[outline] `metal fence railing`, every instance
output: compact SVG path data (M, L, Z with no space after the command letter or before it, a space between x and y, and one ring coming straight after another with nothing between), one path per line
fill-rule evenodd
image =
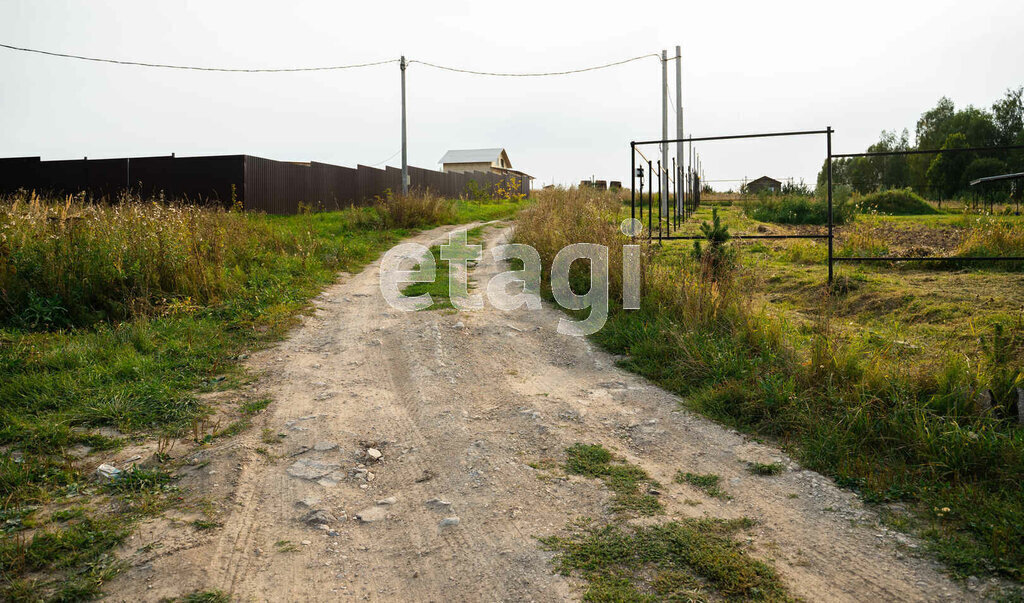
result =
M1006 256L836 256L834 252L835 233L833 164L836 160L853 158L952 153L976 153L1024 149L1024 145L1010 145L987 147L892 151L834 154L832 150L833 129L829 127L822 130L779 132L739 135L639 141L630 142L632 168L631 197L631 216L636 218L637 208L642 222L644 207L644 167L637 168L637 156L647 163L646 174L651 175L656 168L661 175L661 169L644 156L640 147L648 145L662 145L681 142L686 143L705 142L776 137L825 136L825 148L827 221L824 232L805 234L738 234L731 237L737 239L812 239L827 240L828 248L827 256L828 282L833 282L835 262L1022 262L1024 257ZM661 182L659 177L659 202L657 224L654 225L653 178L647 177L647 238L658 241L703 239L700 235L677 233L680 222L690 217L700 204L700 189L702 177L698 162L696 170L692 165L685 166L685 170L677 172L677 181L686 185L681 189L677 186L675 191L664 193L671 204L671 209L664 203ZM637 180L639 180L639 203L637 203Z

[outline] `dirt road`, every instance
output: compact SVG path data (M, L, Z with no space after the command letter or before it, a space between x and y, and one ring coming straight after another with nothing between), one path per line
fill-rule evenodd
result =
M192 523L202 507L144 523L121 553L134 566L106 588L113 600L157 600L206 589L220 589L243 601L377 600L382 601L553 601L579 598L580 583L555 574L535 538L561 532L575 517L604 517L610 494L596 479L551 476L529 465L545 459L564 459L563 449L577 442L600 443L644 468L665 486L661 497L669 517L750 517L758 523L747 535L751 552L777 566L791 592L808 600L958 600L972 597L915 553L919 543L880 527L874 514L822 476L802 469L780 453L681 409L679 399L616 367L613 358L582 339L556 334L558 310L503 312L490 308L472 314L441 311L402 313L381 301L376 263L357 275L343 277L316 300L316 311L281 344L251 357L250 367L263 375L245 394L274 398L250 431L214 447L191 452L181 483L208 498L206 512L217 517L220 527ZM732 501L717 500L671 478L679 470L719 474ZM782 476L759 477L749 474L743 461L775 462L788 465ZM502 269L486 260L473 273L480 282ZM437 242L450 228L421 233L416 242ZM505 233L495 228L486 238L489 246ZM383 454L378 462L366 457L369 447Z

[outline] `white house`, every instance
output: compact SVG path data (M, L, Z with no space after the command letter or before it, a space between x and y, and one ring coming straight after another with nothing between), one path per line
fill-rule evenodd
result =
M514 169L504 148L487 148L485 149L472 149L450 150L438 161L442 164L442 172L447 173L482 172L488 172L502 174L512 174L532 179L532 177L520 171Z

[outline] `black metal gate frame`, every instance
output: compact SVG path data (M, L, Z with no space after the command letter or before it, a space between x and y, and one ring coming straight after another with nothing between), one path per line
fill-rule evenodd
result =
M924 256L918 257L884 256L873 257L863 256L835 257L834 252L833 176L833 160L842 158L974 152L1024 149L1024 145L1009 145L952 149L893 151L837 154L832 153L832 136L834 131L830 126L823 130L795 131L708 137L691 137L675 139L636 141L630 142L631 156L631 217L636 218L636 157L639 146L713 141L818 135L826 136L827 182L827 232L823 234L779 235L733 235L737 239L828 239L828 283L834 280L834 262L870 262L949 261L953 262L996 261L1024 261L1024 257L1014 256ZM701 235L672 235L673 221L678 229L680 217L685 221L699 206L699 192L688 196L698 201L691 206L691 200L683 199L683 213L679 214L681 187L677 187L677 196L673 208L676 213L667 220L659 214L657 239L659 243L668 240L688 240L703 239ZM648 239L655 240L652 225L652 200L653 176L648 181ZM659 211L661 206L662 180L659 176ZM643 191L641 187L640 210L643 217ZM651 174L652 162L648 160L648 174Z
M810 136L825 136L828 161L827 214L827 233L818 234L770 235L733 235L737 239L828 239L828 251L829 283L833 277L833 249L834 233L832 179L832 135L834 131L830 126L823 130L795 131L707 137L689 137L678 139L635 141L630 142L631 156L631 217L636 218L636 155L640 146L700 142L781 137ZM656 241L703 239L698 235L672 235L673 220L679 226L678 218L686 219L699 207L699 190L696 195L690 195L696 202L691 208L688 204L689 200L683 199L683 213L679 215L679 194L673 206L675 213L666 221L660 214ZM648 180L648 239L655 240L652 224L652 200L653 176ZM642 219L643 201L643 192L641 188L640 210ZM659 178L659 201L662 196L661 178ZM652 165L648 160L648 174Z
M949 261L953 262L1000 261L1024 261L1024 257L1016 256L923 256L915 257L893 256L860 256L832 257L830 252L830 283L832 273L831 264L836 261L847 262L897 262L920 261L936 262ZM864 157L899 156L951 153L976 152L983 152L1024 149L1024 145L1000 145L987 147L973 147L946 149L934 149L895 151L885 151L837 154L829 154L829 193L830 199L832 183L831 179L832 163L833 159Z

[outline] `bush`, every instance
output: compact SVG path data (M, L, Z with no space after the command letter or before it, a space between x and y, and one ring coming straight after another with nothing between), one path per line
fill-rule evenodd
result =
M782 224L803 225L824 225L828 223L828 209L826 200L802 195L789 195L775 196L765 195L746 205L746 212L749 217L758 221ZM833 223L838 224L843 224L853 219L853 212L851 207L840 199L833 197Z
M938 210L931 206L928 202L908 188L902 189L891 189L870 194L861 198L858 204L862 211L876 211L880 213L891 215L915 215L938 214Z
M377 198L375 204L380 214L385 217L385 226L389 228L419 228L427 226L455 221L457 214L456 206L453 201L439 197L429 191L422 192L418 191L403 195L395 195L388 192L384 198Z

